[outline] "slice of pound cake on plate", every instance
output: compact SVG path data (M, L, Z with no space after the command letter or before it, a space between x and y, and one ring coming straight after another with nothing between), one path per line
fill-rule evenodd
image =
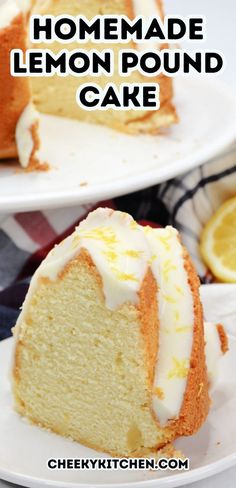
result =
M199 281L187 251L182 245L177 231L171 227L155 229L138 225L128 214L100 208L91 213L72 234L52 250L35 273L14 332L15 344L13 374L13 390L16 410L32 422L63 436L69 437L89 447L118 456L144 456L155 452L179 437L193 434L202 426L209 412L209 386L214 374L208 372L208 364L214 369L220 357L227 349L227 339L223 328L208 324L205 337L202 307L199 296ZM205 340L210 337L205 362Z

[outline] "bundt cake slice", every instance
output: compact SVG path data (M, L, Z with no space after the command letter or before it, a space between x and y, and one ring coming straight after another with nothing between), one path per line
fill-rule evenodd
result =
M87 446L118 456L142 456L157 450L179 436L192 434L198 430L206 418L209 409L208 380L204 349L204 334L202 308L199 296L199 281L186 250L182 246L177 232L174 228L156 229L140 226L127 214L107 209L98 209L82 222L73 234L53 249L34 275L21 313L14 331L15 341L13 376L13 391L17 411L32 422L61 435L69 437Z

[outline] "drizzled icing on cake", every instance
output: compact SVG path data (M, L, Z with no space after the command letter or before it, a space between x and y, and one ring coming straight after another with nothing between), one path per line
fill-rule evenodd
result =
M180 411L186 386L192 349L194 320L194 307L192 294L188 280L188 276L186 272L182 246L179 240L177 231L170 227L164 229L158 229L144 228L152 254L157 256L150 265L158 284L158 307L160 328L159 333L159 343L158 360L155 374L154 387L161 391L163 395L154 395L153 402L154 411L157 413L161 424L164 424L170 419L174 418Z
M94 262L102 279L106 306L113 311L126 302L137 304L139 300L138 294L149 266L158 283L158 302L160 327L158 361L155 374L153 394L153 408L156 415L163 426L168 420L178 416L181 408L186 387L191 355L193 339L194 313L193 299L184 262L183 249L178 238L178 232L170 226L165 229L153 229L149 227L141 227L127 214L106 209L98 209L90 214L79 226L74 233L53 249L39 267L32 280L30 288L23 307L22 313L17 324L17 331L20 332L20 326L24 321L24 316L40 277L46 277L54 281L66 265L78 255L81 249L86 249Z
M20 163L25 169L29 165L32 155L37 158L37 153L34 153L35 146L35 142L33 136L33 130L32 132L34 126L38 127L39 117L38 113L31 102L29 103L24 110L19 119L16 128L16 141Z

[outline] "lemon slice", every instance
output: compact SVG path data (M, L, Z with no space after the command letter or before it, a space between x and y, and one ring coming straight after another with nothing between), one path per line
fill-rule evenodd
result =
M214 275L217 278L222 281L232 283L236 283L236 196L224 203L209 221L203 231L200 242L200 249L203 259Z

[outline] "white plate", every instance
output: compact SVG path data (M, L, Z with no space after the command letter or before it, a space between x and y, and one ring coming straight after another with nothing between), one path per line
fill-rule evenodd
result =
M5 480L34 488L48 487L71 488L103 488L115 487L124 488L135 487L146 488L177 487L201 479L208 477L236 464L236 423L235 419L236 405L236 377L234 372L236 368L236 337L234 328L236 319L236 285L211 285L202 287L202 296L205 306L206 318L211 320L214 303L222 301L229 297L229 309L224 304L223 317L220 312L215 318L221 320L226 317L228 330L235 333L230 333L230 351L222 361L219 383L213 395L213 405L207 421L199 433L191 438L182 438L176 442L176 447L180 448L186 456L190 458L191 468L190 472L180 472L176 474L165 472L160 474L152 472L100 471L49 471L46 466L48 458L63 458L104 457L97 452L28 424L13 411L9 380L8 376L12 346L12 339L5 340L0 345L0 368L1 372L0 393L0 477Z
M236 100L227 87L212 79L183 79L176 80L176 104L180 119L180 123L162 135L154 136L132 136L123 134L104 127L92 125L50 116L42 116L42 135L44 160L50 163L52 167L51 171L44 173L27 173L20 171L18 165L0 164L0 211L17 211L69 206L76 203L82 204L121 195L162 182L205 162L221 150L236 137Z

